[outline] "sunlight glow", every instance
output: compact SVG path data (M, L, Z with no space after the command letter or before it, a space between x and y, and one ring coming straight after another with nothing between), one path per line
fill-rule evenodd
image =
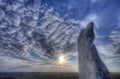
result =
M59 59L59 64L64 64L66 61L65 56L61 55L60 54L58 61Z

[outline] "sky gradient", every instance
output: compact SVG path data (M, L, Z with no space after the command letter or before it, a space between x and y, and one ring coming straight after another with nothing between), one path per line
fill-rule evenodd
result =
M77 72L78 70L78 66L77 41L77 37L82 28L85 28L88 23L92 21L94 22L95 26L95 31L96 37L95 42L94 42L98 50L100 56L107 66L110 71L115 72L120 72L120 1L118 0L0 0L0 72L4 72L6 71L11 72L15 71L24 72ZM65 61L64 64L60 64L59 61L60 56L64 56Z

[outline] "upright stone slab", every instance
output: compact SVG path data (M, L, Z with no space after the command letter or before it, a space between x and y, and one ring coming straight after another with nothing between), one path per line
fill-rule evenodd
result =
M94 23L92 22L90 22L85 29L82 29L78 37L78 53L79 57L78 55L79 59L78 57L79 61L79 79L111 79L110 74L107 68L103 62L100 58L98 54L97 50L93 42L95 38L94 29Z

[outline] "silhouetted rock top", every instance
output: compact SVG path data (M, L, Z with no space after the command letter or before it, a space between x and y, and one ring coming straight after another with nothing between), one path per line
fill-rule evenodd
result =
M103 62L100 58L98 54L97 50L93 42L95 38L94 29L94 23L92 22L90 22L87 26L86 28L82 29L78 37L78 53L79 57L78 55L79 59L78 57L79 61L79 75L80 79L111 79L110 74L107 68Z

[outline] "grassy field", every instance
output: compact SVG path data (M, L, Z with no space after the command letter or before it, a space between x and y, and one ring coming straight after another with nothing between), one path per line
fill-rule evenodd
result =
M78 74L79 73L36 73L38 72L33 73L29 73L21 72L23 73L20 72L18 73L0 73L0 79L79 79ZM111 73L112 79L120 79L120 73Z

